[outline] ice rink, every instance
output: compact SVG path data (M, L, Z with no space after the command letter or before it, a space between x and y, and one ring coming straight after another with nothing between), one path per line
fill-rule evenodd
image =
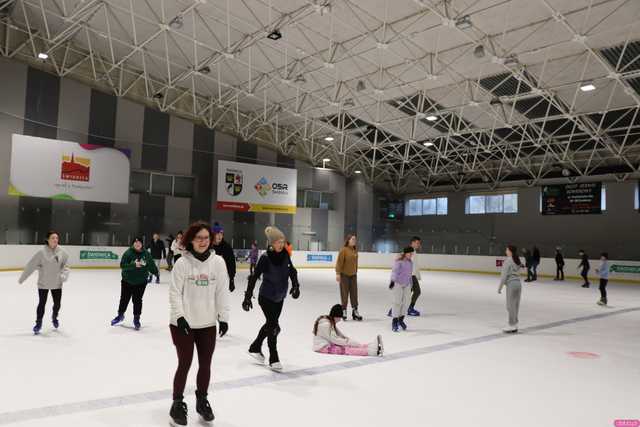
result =
M339 324L344 334L364 342L382 333L386 352L385 358L361 358L315 354L311 350L313 320L340 300L332 270L300 270L301 299L285 301L278 348L286 372L279 375L253 363L245 352L264 320L258 306L250 313L242 312L241 301L246 284L246 271L241 271L236 279L229 334L218 341L213 364L213 382L210 398L216 417L215 426L381 426L570 426L593 427L613 426L616 419L640 419L640 285L609 283L609 308L598 307L598 285L583 290L576 281L557 282L547 279L524 285L518 336L500 333L506 322L505 295L497 295L498 276L487 275L423 272L423 293L417 307L424 314L419 318L408 318L408 332L392 333L386 313L392 296L387 288L389 272L379 269L359 272L361 324L351 321ZM0 273L2 300L0 314L0 425L26 426L168 426L172 378L177 361L168 328L168 272L164 272L161 285L149 285L145 297L141 331L132 330L131 305L124 326L110 327L119 296L119 270L74 270L64 290L59 330L51 330L49 301L42 335L32 335L36 301L35 274L23 285L17 285L18 272ZM195 357L186 393L191 425L200 425L193 393L197 363Z

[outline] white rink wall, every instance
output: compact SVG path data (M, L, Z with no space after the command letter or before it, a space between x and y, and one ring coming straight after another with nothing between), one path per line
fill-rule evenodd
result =
M432 254L420 254L419 261L421 269L429 270L499 274L501 268L496 265L498 260L504 260L506 257ZM117 268L121 256L128 247L68 246L62 246L69 255L70 259L70 265L74 268ZM35 245L0 245L0 270L14 270L21 269L41 246ZM294 251L293 260L297 268L334 268L337 252ZM359 268L390 269L397 254L361 252L359 256ZM537 273L542 276L555 276L555 260L548 258L543 258ZM614 272L610 274L610 280L632 281L640 283L640 273L624 273ZM577 277L579 260L565 258L565 276L570 277ZM640 267L640 261L624 261L610 260L610 265L636 266ZM591 277L596 278L595 269L599 264L599 259L591 259ZM105 256L117 257L117 259L99 259Z

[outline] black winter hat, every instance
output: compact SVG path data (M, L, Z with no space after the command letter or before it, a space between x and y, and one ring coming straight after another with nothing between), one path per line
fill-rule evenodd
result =
M411 253L415 252L414 248L410 246L408 246L403 249L403 254Z
M329 315L329 317L333 318L342 317L343 313L343 310L341 305L339 304L335 304L331 309Z
M131 246L133 246L133 244L137 241L138 241L144 245L144 242L142 238L143 237L137 236L135 237L134 237L131 243Z

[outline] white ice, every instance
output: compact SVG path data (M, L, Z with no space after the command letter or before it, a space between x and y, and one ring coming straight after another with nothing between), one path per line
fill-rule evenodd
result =
M259 307L247 314L240 309L247 273L239 272L228 336L218 341L213 364L213 381L210 397L216 416L215 426L427 426L612 426L615 419L640 419L640 310L617 314L618 310L640 307L640 285L610 283L608 308L599 307L597 284L583 290L575 280L560 283L545 279L524 287L520 318L523 334L496 338L506 321L505 296L497 294L497 276L430 272L423 274L423 293L417 307L424 314L419 318L408 318L408 332L392 333L386 315L391 296L387 288L389 271L361 271L359 275L361 324L351 321L339 324L345 334L364 342L382 333L387 356L382 363L369 363L362 366L341 366L346 361L370 359L316 354L310 350L312 322L339 300L334 273L329 270L301 270L302 297L298 300L287 299L281 319L280 354L286 372L335 364L337 369L326 373L302 372L296 378L286 379L253 363L245 353L263 320ZM141 331L131 329L131 305L124 326L110 327L119 296L119 272L115 270L74 270L64 289L60 330L53 330L49 321L51 305L49 301L42 335L32 335L36 298L35 277L23 285L17 285L18 272L0 273L0 425L26 426L167 426L176 358L168 330L168 274L164 272L161 285L149 285L145 297ZM198 359L194 357L187 393L191 425L199 425L193 394ZM401 352L478 337L477 341L416 355ZM524 328L605 313L610 315L529 331ZM585 360L571 356L569 352L593 352L599 357Z

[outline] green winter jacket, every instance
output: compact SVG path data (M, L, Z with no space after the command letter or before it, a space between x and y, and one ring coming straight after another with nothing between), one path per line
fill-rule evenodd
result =
M146 284L150 272L154 274L158 274L158 269L150 253L145 250L138 252L131 247L122 256L120 266L122 270L122 281L126 282L133 285L139 285ZM145 265L136 268L136 260L141 260Z

